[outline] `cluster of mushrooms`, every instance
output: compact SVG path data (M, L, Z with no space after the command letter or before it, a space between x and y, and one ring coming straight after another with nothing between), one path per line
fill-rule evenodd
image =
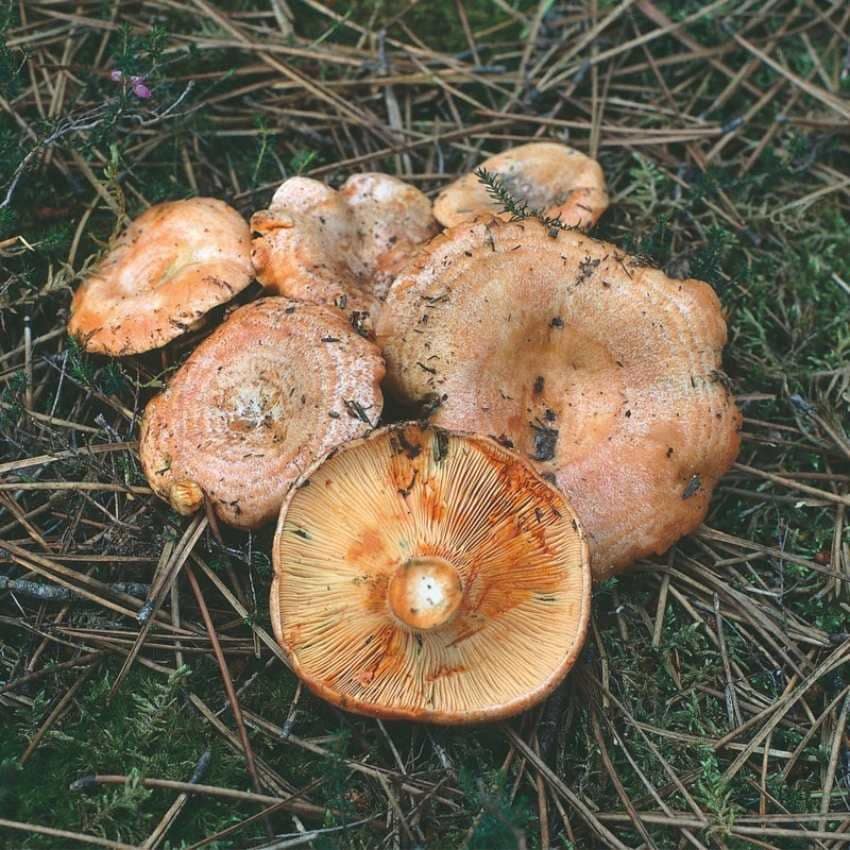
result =
M204 508L229 525L250 530L276 519L270 611L275 633L295 670L315 693L348 710L371 715L453 724L497 719L523 710L549 695L575 662L587 631L592 583L616 573L643 556L662 552L703 521L714 486L738 454L740 418L720 366L727 331L718 298L706 282L675 279L585 232L608 207L603 173L596 161L558 143L530 143L491 158L481 164L515 197L546 214L518 220L502 211L474 173L445 187L433 204L419 190L383 173L353 175L337 190L303 176L288 179L249 224L221 200L199 198L155 205L133 222L73 300L69 330L87 350L115 356L146 352L196 328L213 308L228 302L256 278L265 296L237 308L198 346L145 411L140 434L140 461L153 490L182 515ZM383 392L409 420L385 425Z

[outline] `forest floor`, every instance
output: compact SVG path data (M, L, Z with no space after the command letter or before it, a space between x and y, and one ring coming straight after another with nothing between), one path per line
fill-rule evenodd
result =
M739 848L836 850L850 842L850 518L850 4L823 0L621 0L435 0L406 2L306 0L0 0L0 767L0 847L341 848L517 849ZM160 352L117 360L86 355L65 334L71 292L129 218L154 202L203 194L221 197L249 216L288 175L305 174L337 184L354 171L384 169L431 193L488 155L533 138L565 141L601 160L613 202L594 232L674 273L713 284L728 314L727 374L744 416L742 455L719 487L705 524L668 553L596 588L590 638L577 668L547 703L509 722L464 730L379 722L338 712L300 688L269 635L270 532L225 532L221 543L195 520L180 518L149 492L136 456L138 415L201 336L193 334ZM156 567L183 571L143 641L135 618ZM222 683L233 680L241 722ZM246 744L256 765L256 785L247 772ZM183 794L192 777L204 787Z

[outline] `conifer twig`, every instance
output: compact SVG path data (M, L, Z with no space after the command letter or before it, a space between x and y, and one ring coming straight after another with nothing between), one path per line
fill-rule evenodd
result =
M561 220L560 215L553 217L547 215L545 209L529 207L528 202L519 200L510 192L501 176L482 167L478 167L473 173L486 188L489 195L500 207L501 211L509 213L512 221L520 221L530 219L535 219L541 222L550 232L554 231L575 229Z

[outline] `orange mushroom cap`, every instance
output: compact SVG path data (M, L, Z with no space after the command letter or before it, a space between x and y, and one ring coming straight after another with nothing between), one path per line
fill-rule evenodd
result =
M385 370L377 346L355 333L343 315L332 307L299 303L270 297L239 308L194 351L170 382L167 389L148 403L141 426L140 459L152 489L181 513L193 513L207 499L220 519L239 528L254 528L275 517L289 487L313 461L338 444L366 433L380 417L383 401L379 385Z
M253 214L250 227L259 235L254 239L252 256L258 279L269 292L312 302L333 304L348 312L374 317L394 276L418 245L430 238L437 230L429 200L417 189L388 174L357 174L348 179L338 192L318 181L302 177L291 178L282 184L274 195L269 209Z
M608 207L608 198L603 171L597 161L568 146L549 142L537 142L518 146L485 160L480 167L498 176L505 187L517 201L527 203L530 209L544 211L548 218L560 218L565 225L585 229L591 227ZM434 216L446 228L470 220L482 213L499 214L499 204L490 195L487 188L473 172L463 176L441 191L434 203Z
M381 717L458 724L498 719L525 710L548 695L576 662L589 620L591 580L584 534L570 506L558 490L543 480L527 461L488 438L449 432L434 426L408 423L389 427L341 447L307 472L283 504L273 548L274 575L269 606L274 630L293 667L315 693L349 711Z
M727 330L717 297L710 286L697 280L676 280L607 244L575 231L552 231L535 220L512 222L491 219L457 226L434 240L393 284L375 332L386 359L388 389L406 401L437 404L433 421L441 426L490 434L529 457L564 490L583 523L590 542L594 578L602 579L648 554L660 553L703 521L713 488L738 454L740 417L720 368Z
M384 299L394 278L418 247L436 234L438 227L433 215L431 201L418 189L396 178L380 173L365 173L350 176L341 187L340 194L353 212L360 240L360 257L368 272L373 293L380 300Z
M199 197L154 205L131 223L102 262L77 290L72 301L68 332L78 339L87 351L112 355L125 355L139 353L160 347L189 330L211 309L228 301L254 279L250 256L250 231L247 223L236 210L216 199Z

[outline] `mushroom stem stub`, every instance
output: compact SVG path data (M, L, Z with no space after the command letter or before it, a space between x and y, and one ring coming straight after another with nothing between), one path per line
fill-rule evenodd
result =
M389 580L387 598L391 611L402 624L416 631L427 631L438 628L450 621L459 607L463 594L462 582L457 570L449 561L434 556L425 558L414 558L401 564Z
M185 516L191 515L200 509L204 501L203 491L196 482L189 480L180 480L171 485L168 494L169 502L178 513Z

